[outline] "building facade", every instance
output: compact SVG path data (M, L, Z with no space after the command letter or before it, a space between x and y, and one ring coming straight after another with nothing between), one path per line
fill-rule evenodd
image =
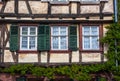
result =
M68 65L73 63L82 64L86 64L101 63L106 61L107 60L104 56L104 54L107 50L106 45L105 47L102 43L101 45L100 39L104 36L106 31L105 26L106 26L113 22L113 0L5 0L1 0L0 7L0 60L1 66L8 64L8 65L14 63L18 64L19 63L33 63L41 65L49 66L50 65ZM2 74L1 76L6 76L6 74ZM4 81L1 77L0 80Z

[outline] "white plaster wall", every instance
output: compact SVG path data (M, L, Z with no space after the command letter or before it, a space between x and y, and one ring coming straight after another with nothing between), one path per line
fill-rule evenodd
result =
M80 7L81 13L99 13L99 5L91 5L93 6L89 5L83 5Z
M9 50L5 50L4 53L4 62L14 62L12 55L12 54Z
M101 60L101 54L99 53L82 53L82 62L100 62Z
M50 63L64 63L69 62L69 54L65 53L67 54L63 53L61 54L57 53L53 53L51 54L50 55Z
M30 6L33 14L47 14L48 4L49 3L43 3L39 1L29 1Z
M72 62L79 62L79 51L73 51L72 54Z
M103 10L104 14L106 12L113 12L113 0L108 0L107 4L106 2Z
M24 53L18 55L20 56L17 58L19 58L18 61L24 63L25 63L28 62L26 63L31 62L38 62L38 54L33 54L29 53L25 54L26 53L22 54Z
M21 13L25 13L28 14L29 13L27 7L26 3L24 2L26 1L19 1L19 6L18 4L19 11L17 12Z
M5 8L4 12L7 13L14 13L14 1L8 1Z
M41 52L41 63L47 63L47 52Z
M52 6L51 9L51 13L54 14L68 14L69 12L69 6Z
M75 3L71 3L71 12L72 14L76 14L77 12L77 4Z

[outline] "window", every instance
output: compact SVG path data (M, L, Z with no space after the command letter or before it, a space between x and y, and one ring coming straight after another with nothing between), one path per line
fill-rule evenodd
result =
M37 27L33 26L21 26L20 29L20 50L37 50Z
M83 1L100 1L98 0L80 0Z
M52 27L51 28L51 49L54 50L68 50L68 27L64 26L54 26Z
M97 26L83 26L82 29L82 42L83 46L82 44L83 50L99 50L99 27Z
M70 2L67 0L50 0L50 3L53 4L68 4Z

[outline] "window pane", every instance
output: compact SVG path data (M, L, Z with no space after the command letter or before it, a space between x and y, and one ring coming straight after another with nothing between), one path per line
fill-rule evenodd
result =
M98 49L99 48L99 44L98 37L92 37L92 49Z
M35 35L36 30L35 26L34 29L32 26L30 29L30 35Z
M64 27L60 27L60 35L67 35L67 31L65 30L68 28Z
M67 49L67 37L61 37L60 40L61 40L60 45L61 46L60 49Z
M27 43L28 45L27 37L22 37L22 49L27 49Z
M59 40L58 37L52 37L52 48L54 49L58 49L58 44Z
M98 28L96 27L91 27L91 34L94 35L98 35Z
M29 41L30 39L29 44L29 49L34 49L35 47L35 37L30 37Z
M83 31L84 29L83 34L84 35L89 35L90 33L90 27L83 27Z
M22 35L27 35L28 33L27 34L28 30L28 27L22 27Z
M53 30L52 35L59 35L59 27L52 27Z
M91 48L90 47L90 37L84 37L83 41L84 39L83 43L84 41L83 45L84 43L84 48L87 49Z

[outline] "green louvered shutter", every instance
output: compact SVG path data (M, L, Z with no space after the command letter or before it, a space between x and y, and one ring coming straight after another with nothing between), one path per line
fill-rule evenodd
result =
M77 49L77 26L70 26L69 29L69 50L76 51Z
M38 50L41 51L46 51L50 50L50 27L47 25L40 25L38 28Z
M18 49L18 26L16 25L11 25L10 30L10 42L9 40L10 44L10 51L17 51Z

